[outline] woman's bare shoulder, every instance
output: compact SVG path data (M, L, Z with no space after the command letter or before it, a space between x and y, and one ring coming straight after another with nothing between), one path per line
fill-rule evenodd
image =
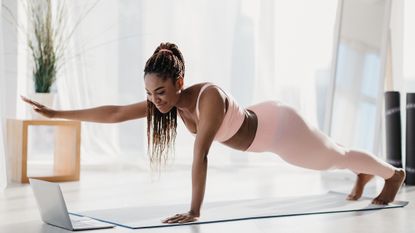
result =
M213 83L207 82L203 82L199 83L196 83L186 88L186 89L193 90L200 90L200 88L208 84L210 85L214 85Z
M227 97L226 95L219 86L212 84L207 87L200 95L200 101L199 101L201 106L211 106L220 109L222 109L225 105Z

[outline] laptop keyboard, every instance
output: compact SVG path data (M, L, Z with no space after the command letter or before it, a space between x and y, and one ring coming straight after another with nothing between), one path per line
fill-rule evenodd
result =
M79 222L91 220L93 219L87 217L83 217L72 215L70 215L70 220L73 222Z
M93 219L87 217L83 217L75 216L71 215L70 217L73 227L76 228L90 227L100 225L100 222Z

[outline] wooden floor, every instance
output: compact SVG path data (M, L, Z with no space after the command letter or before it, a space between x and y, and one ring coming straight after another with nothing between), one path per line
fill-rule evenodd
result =
M151 176L149 170L134 163L114 163L110 166L82 166L80 182L71 182L61 183L62 190L69 210L74 212L100 209L125 207L145 205L189 203L190 199L190 166L188 162L177 161L158 176L156 172ZM205 202L254 198L278 197L321 194L330 190L348 192L353 185L352 174L341 172L328 172L322 173L293 167L274 158L263 156L252 162L247 163L236 160L231 163L221 163L214 160L209 166L207 188ZM274 218L185 226L139 230L132 230L120 227L107 230L99 230L99 232L190 232L194 233L211 232L236 232L240 233L273 232L314 232L318 233L331 232L388 232L411 233L415 232L415 186L408 186L401 189L396 199L410 201L409 205L404 208L390 209L375 211L342 213ZM41 220L32 191L28 185L13 185L0 194L0 233L55 232L66 232L68 231L44 224ZM366 196L375 196L382 187L382 181L378 179L370 183L365 191ZM169 216L160 216L161 219Z

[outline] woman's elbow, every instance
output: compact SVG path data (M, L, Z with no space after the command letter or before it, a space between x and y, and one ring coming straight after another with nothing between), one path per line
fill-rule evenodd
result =
M118 107L110 114L108 114L108 123L117 123L126 121L127 119L124 115L122 109L119 107Z
M201 151L199 153L195 153L195 155L196 159L197 159L203 162L206 161L207 161L209 152L209 149Z

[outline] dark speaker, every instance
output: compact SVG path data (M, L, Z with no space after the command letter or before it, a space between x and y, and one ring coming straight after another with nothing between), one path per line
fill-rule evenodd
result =
M415 185L415 93L407 93L406 116L406 163L405 168L407 176L405 181L407 185Z
M396 167L402 168L402 157L401 124L400 101L400 93L396 91L386 91L385 94L385 107L386 143L386 158L388 163Z

